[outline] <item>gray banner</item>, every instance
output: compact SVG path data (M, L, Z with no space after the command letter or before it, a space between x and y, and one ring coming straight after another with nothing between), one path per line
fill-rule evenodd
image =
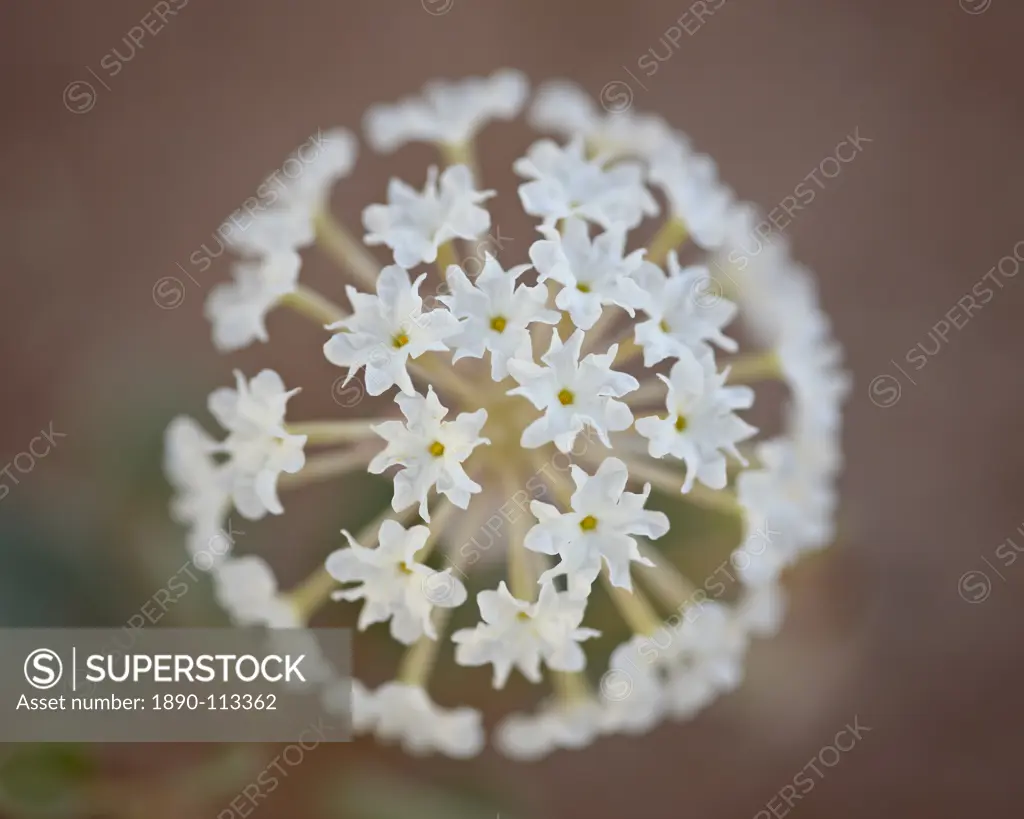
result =
M0 643L0 742L334 742L350 740L350 710L333 705L329 714L321 706L322 684L329 674L336 679L350 680L350 632L346 629L277 630L235 629L1 629Z

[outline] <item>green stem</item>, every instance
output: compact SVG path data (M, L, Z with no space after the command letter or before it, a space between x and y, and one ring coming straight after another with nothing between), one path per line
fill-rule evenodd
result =
M365 420L355 420L329 421L325 420L296 423L287 425L287 430L290 434L308 436L307 444L311 445L353 442L372 438L375 434L372 428L378 422Z
M470 169L475 183L479 188L480 182L480 175L473 142L469 141L464 143L444 143L439 146L447 166L464 165Z
M519 515L506 517L509 523L509 533L507 543L507 568L511 593L518 599L527 602L532 602L536 599L538 577L534 570L531 555L525 546L526 526L526 513L521 510ZM510 470L504 473L505 492L509 498L514 497L519 488L516 484L515 473Z
M762 351L738 356L723 363L723 367L729 367L728 384L747 384L759 381L782 379L782 374L779 357L774 351Z
M314 226L318 244L341 266L348 270L368 292L376 293L376 285L380 270L379 263L358 239L339 223L325 210L321 210L314 218Z
M295 488L331 478L343 476L351 472L364 470L374 455L381 447L360 446L308 458L301 471L293 474L285 473L280 476L278 484L281 488Z
M281 298L280 305L289 307L306 316L322 326L329 325L346 318L347 314L343 309L311 288L300 284L294 291Z
M673 215L661 228L651 241L646 256L646 260L660 266L664 264L670 252L677 249L687 240L689 233L688 229L683 221Z
M634 632L639 635L646 636L652 635L662 626L662 622L653 608L635 585L632 592L612 584L608 572L604 570L601 574L602 580L620 614Z

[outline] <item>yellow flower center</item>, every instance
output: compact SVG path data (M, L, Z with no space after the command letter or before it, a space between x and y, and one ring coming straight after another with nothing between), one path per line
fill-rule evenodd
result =
M659 328L662 332L666 334L670 332L670 328L667 322L664 319L659 322Z
M527 612L523 611L519 611L516 615L516 619L520 621L529 621L531 618Z
M435 457L441 457L445 451L445 447L442 443L438 441L434 441L428 448L430 454Z
M490 324L491 329L499 333L503 332L507 325L507 320L501 316L492 317Z
M407 334L403 331L395 335L392 340L393 345L396 349L400 349L408 344L410 340Z
M413 571L412 570L407 563L403 561L399 563L398 567L400 572L407 575L412 575Z
M560 403L565 407L574 403L574 394L567 389L562 389L557 396Z
M688 425L687 419L684 416L680 415L676 419L674 424L676 431L681 433L687 429Z
M596 518L592 515L588 515L580 521L580 528L584 531L592 531L597 528L598 522Z
M585 294L591 292L591 288L589 284L583 283L581 282L576 285L576 289L580 292Z

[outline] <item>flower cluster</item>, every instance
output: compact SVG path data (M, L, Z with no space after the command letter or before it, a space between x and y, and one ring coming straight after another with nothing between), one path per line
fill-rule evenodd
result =
M441 707L426 692L437 653L447 643L460 667L489 667L493 687L502 688L516 670L532 684L550 683L554 693L535 712L509 714L495 729L494 745L515 758L536 758L557 748L579 748L601 735L643 732L665 719L684 719L740 684L749 640L778 630L785 605L780 576L798 557L833 540L842 404L850 383L809 274L779 241L748 251L758 213L719 181L714 162L658 117L602 112L579 88L561 81L541 87L529 107L528 120L544 135L514 163L523 211L537 220L538 236L519 265L499 261L486 239L492 223L476 157L477 138L489 122L514 118L528 105L529 86L517 71L501 71L488 78L428 85L422 95L371 109L364 122L368 143L385 153L417 140L435 145L445 168L430 167L422 189L392 178L382 202L364 208L362 242L327 211L330 189L355 165L356 138L333 130L266 211L231 243L240 256L232 282L215 288L206 304L216 347L224 352L267 340L266 313L284 305L310 318L325 331L323 355L370 394L394 398L394 412L371 418L285 422L286 405L293 392L269 369L210 395L209 411L227 434L218 442L190 418L175 418L167 432L166 469L175 489L172 514L186 527L193 554L222 532L231 510L248 519L283 513L280 488L360 471L387 475L393 486L391 509L332 553L303 585L283 593L267 561L230 552L210 565L218 598L237 623L299 628L332 599L358 606L357 629L381 623L408 650L395 679L372 690L356 680L332 679L322 687L325 708L352 709L354 728L417 753L477 754L486 742L479 710ZM748 535L733 556L737 585L729 599L706 600L673 564L669 518L650 504L697 504L740 519ZM586 642L600 633L584 624L593 594L608 594L633 632L597 674ZM351 275L343 308L301 283L302 248L316 240ZM782 429L754 443L759 431L741 416L754 405L756 383L781 380L789 393ZM480 559L475 537L486 529L506 562L483 561L475 573L477 625L446 634L451 611L469 603L470 568ZM459 259L470 243L487 248L475 276ZM635 229L657 219L661 227L646 246L635 246ZM748 544L763 531L771 532L756 552ZM366 247L388 254L382 264Z

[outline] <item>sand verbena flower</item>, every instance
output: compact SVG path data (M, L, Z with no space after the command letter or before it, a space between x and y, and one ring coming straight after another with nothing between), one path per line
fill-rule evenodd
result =
M323 687L324 707L337 708L351 694L354 729L418 753L476 754L485 742L480 712L463 703L436 704L429 688L437 654L444 649L477 682L503 688L514 674L553 691L534 714L512 713L496 728L496 747L521 759L585 745L602 735L645 732L662 720L686 718L740 684L749 640L776 631L785 605L780 574L801 554L832 540L842 401L848 386L839 350L804 269L778 243L736 263L752 210L719 181L715 164L661 119L627 112L606 116L578 89L564 82L543 87L529 120L549 134L522 148L517 192L488 190L476 155L490 123L519 116L529 96L525 77L504 70L490 77L428 85L422 95L374 106L365 118L366 136L375 149L390 153L415 140L438 147L438 162L410 183L394 177L363 213L364 242L326 211L330 187L354 162L354 139L336 130L324 153L236 246L242 255L232 282L214 288L206 305L217 349L231 351L268 338L266 315L282 306L310 319L323 331L323 356L376 397L372 412L310 420L286 417L294 391L269 369L213 393L209 411L226 433L220 440L189 419L177 418L167 434L167 469L175 489L174 516L189 528L189 548L220 531L232 510L251 520L286 511L285 492L313 481L362 473L382 474L392 484L391 503L372 523L345 537L301 585L282 591L267 559L231 554L212 567L219 599L237 623L303 627L325 605L349 606L359 632L377 627L408 648L393 680L371 689L356 681L335 678ZM692 505L741 522L746 538L734 553L735 583L720 599L693 606L696 586L675 566L681 540L663 509ZM491 200L516 201L536 220L537 237L498 258L489 240ZM305 283L297 250L315 239L349 276L343 307ZM765 380L782 381L789 393L782 427L762 436L746 417ZM631 634L601 661L589 604L606 594ZM450 634L450 613L463 606L471 624ZM634 238L656 219L661 227L645 246ZM747 541L761 531L772 533L756 554ZM652 187L668 202L663 216Z

